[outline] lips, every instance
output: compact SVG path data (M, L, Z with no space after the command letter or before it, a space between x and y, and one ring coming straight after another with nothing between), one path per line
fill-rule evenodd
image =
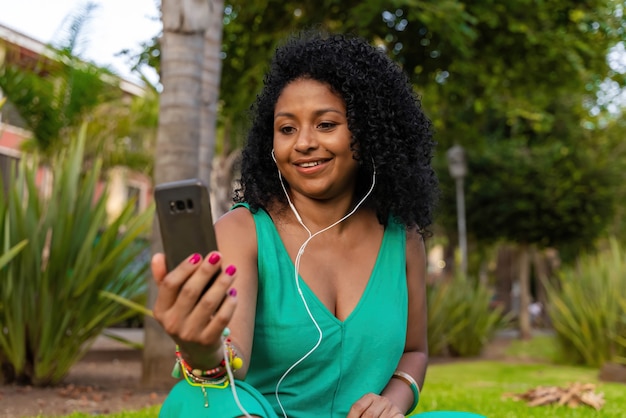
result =
M322 164L322 161L315 161L313 162L308 162L297 164L299 167L306 168L314 167L318 165Z
M307 159L305 160L303 159L296 160L292 163L297 167L305 169L312 168L316 167L328 162L330 159L326 158L322 158L320 159Z

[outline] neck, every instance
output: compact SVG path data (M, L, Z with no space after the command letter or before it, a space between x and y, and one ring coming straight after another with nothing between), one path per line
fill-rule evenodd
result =
M365 195L355 204L353 204L354 194L354 190L338 197L327 200L319 200L304 196L287 190L281 176L281 185L288 202L287 208L296 219L296 220L308 233L310 237L318 233L329 229L334 228L341 232L342 226L348 218L354 215L359 209L372 192L375 186L375 170L374 172L371 187ZM315 229L311 230L313 225ZM309 225L306 224L308 219Z
M343 218L354 209L355 205L351 197L346 197L338 200L328 201L318 201L311 199L292 197L292 202L295 209L299 215L301 221L312 234L329 226ZM335 230L340 231L346 223L342 222L334 227ZM294 220L297 216L289 207L288 210L294 214Z

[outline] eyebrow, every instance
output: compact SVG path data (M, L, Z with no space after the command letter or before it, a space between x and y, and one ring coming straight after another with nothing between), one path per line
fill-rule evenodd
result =
M326 113L336 113L340 115L345 117L344 113L334 108L325 108L323 109L319 109L314 112L315 116L320 116ZM292 113L288 112L279 112L274 115L274 120L279 117L292 117L296 116Z

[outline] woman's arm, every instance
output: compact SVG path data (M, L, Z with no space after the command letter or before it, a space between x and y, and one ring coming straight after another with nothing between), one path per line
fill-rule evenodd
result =
M237 276L232 286L237 292L238 303L235 311L228 325L231 332L230 338L239 356L243 361L243 367L234 373L240 380L245 377L250 363L255 321L258 286L258 254L256 228L252 215L248 209L242 207L233 210L222 216L216 223L216 233L218 241L218 247L223 254L226 265L231 264L237 266Z
M427 328L427 313L425 280L426 272L426 255L424 242L421 235L413 230L407 232L406 260L407 266L408 308L408 319L405 349L396 370L409 374L416 382L419 388L422 388L426 371L428 359ZM414 403L414 395L409 385L400 378L392 378L382 393L384 397L388 398L404 412Z
M243 367L235 373L242 378L247 371L252 342L256 304L257 280L257 251L255 223L248 209L242 208L227 213L216 222L215 227L219 250L199 259L194 255L166 275L163 254L153 256L152 271L159 290L154 308L155 318L179 346L184 359L191 367L205 370L215 367L223 358L221 338L224 329L227 325L231 331L230 337L239 357L243 360ZM201 296L202 289L221 268L221 273L208 291Z

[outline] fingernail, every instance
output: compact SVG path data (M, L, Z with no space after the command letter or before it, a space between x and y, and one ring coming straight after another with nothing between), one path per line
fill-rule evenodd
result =
M212 253L209 258L208 260L210 264L215 265L220 259L221 258L219 253Z
M190 263L195 265L196 264L201 260L201 255L196 253L191 256L189 260Z
M228 292L228 295L232 297L236 297L237 293L236 289L235 288L231 288Z
M225 272L227 275L232 276L234 275L236 271L236 267L232 265L230 265L226 268Z

